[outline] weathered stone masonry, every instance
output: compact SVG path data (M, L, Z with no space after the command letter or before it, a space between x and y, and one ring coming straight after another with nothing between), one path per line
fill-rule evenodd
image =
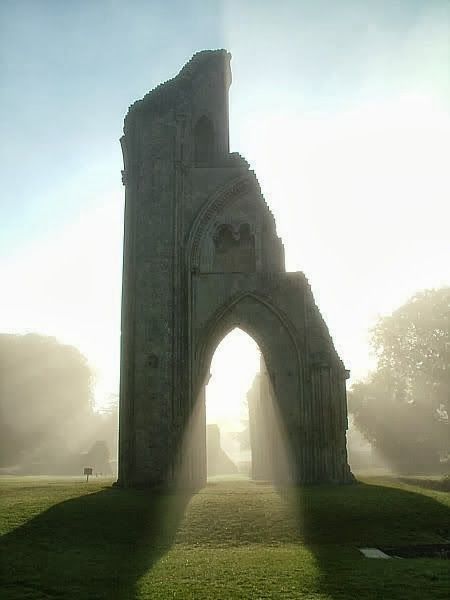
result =
M222 50L198 52L174 79L162 84L131 106L126 117L121 141L124 159L125 213L121 354L119 484L126 486L182 483L198 487L206 481L204 385L208 377L212 355L219 341L236 326L249 333L259 345L288 443L291 465L285 477L296 482L348 481L352 478L347 462L345 434L347 427L345 378L347 373L337 354L303 273L285 273L284 249L276 230L274 218L263 197L255 175L241 155L229 152L228 91L231 82L230 55ZM192 443L186 444L186 431Z

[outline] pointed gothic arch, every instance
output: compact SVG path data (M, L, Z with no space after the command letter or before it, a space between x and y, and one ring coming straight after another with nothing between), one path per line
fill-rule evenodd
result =
M293 361L291 372L296 374L299 379L303 376L302 354L299 345L299 341L295 335L295 328L286 315L271 303L270 299L262 295L249 291L243 291L231 296L222 306L218 308L205 325L198 335L198 341L195 351L195 376L202 380L205 370L210 363L216 347L225 336L235 328L240 328L256 341L265 359L267 366L275 361L270 359L272 334L278 326L289 345L288 358L289 362ZM263 308L262 312L256 309Z
M232 295L209 319L198 333L193 365L194 397L197 403L205 403L204 387L209 378L209 371L213 355L221 341L235 328L239 328L250 336L257 344L262 354L264 367L272 390L270 402L274 404L277 415L285 425L283 437L271 435L259 436L264 439L271 440L272 448L263 452L260 446L252 449L256 455L272 456L270 464L260 466L259 471L265 473L267 480L274 474L286 474L286 453L300 457L297 465L291 464L289 478L296 480L295 469L305 469L306 456L301 451L306 442L297 436L304 411L303 402L303 373L302 356L295 334L295 329L287 317L264 296L247 291ZM252 419L252 429L270 426L279 428L279 422L269 424L262 419ZM199 422L198 439L202 439L202 427ZM201 407L196 407L197 414L203 414Z

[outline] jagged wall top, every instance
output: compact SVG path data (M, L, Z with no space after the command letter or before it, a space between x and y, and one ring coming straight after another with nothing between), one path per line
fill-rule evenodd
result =
M229 65L231 58L231 54L223 48L216 50L205 50L198 52L185 64L177 75L171 79L159 84L141 99L136 101L130 106L124 121L124 133L126 133L127 126L133 115L140 111L149 111L157 113L163 112L174 105L178 96L185 91L189 91L190 87L195 76L199 71L204 71L221 67L225 64L227 68L227 75L231 84L231 71Z

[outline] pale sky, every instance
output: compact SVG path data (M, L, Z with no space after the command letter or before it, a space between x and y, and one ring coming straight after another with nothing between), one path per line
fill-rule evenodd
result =
M96 400L100 407L118 388L123 199L119 138L127 107L160 82L176 74L196 50L226 47L232 54L233 82L230 95L231 149L245 155L257 175L285 245L288 270L305 271L339 352L354 378L363 377L373 364L368 345L368 330L379 316L395 309L418 290L450 284L449 252L450 142L449 9L448 1L275 1L99 2L3 1L0 6L0 125L2 140L0 167L2 174L0 260L2 291L0 298L0 332L40 332L78 346L97 373ZM240 420L240 403L259 363L255 343L238 333L226 339L214 358L208 393L209 420L223 419L231 429Z

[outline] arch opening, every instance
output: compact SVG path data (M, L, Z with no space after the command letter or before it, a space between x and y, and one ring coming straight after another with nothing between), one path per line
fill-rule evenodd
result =
M206 420L206 387L209 382L214 353L229 334L250 340L250 345L258 349L253 364L259 363L259 369L254 367L253 373L247 375L247 386L248 420L251 454L251 464L247 464L247 471L251 478L278 482L294 480L297 467L293 458L298 452L299 439L291 434L298 421L301 397L300 384L300 367L297 348L282 314L273 307L269 300L249 292L245 292L232 297L213 312L203 325L195 346L192 365L192 393L193 403L183 439L183 472L189 474L201 484L207 483ZM236 349L234 354L240 362L245 363ZM255 371L259 371L258 377L254 377Z
M238 227L234 227L230 224L222 224L217 228L213 237L214 249L213 272L256 272L255 238L248 223L240 223Z
M255 340L241 329L237 327L225 335L216 347L211 362L205 388L207 454L207 477L226 476L250 476L252 472L252 452L250 434L250 420L248 400L249 390L254 387L260 370L261 352Z
M277 374L267 365L277 365L272 356L277 353L276 343L268 344L259 330L245 321L225 318L210 332L205 342L202 359L197 366L198 382L190 418L185 431L183 449L183 473L204 485L209 477L226 476L234 478L248 478L267 481L284 481L291 471L289 460L289 441L286 434L286 416L283 412L281 395L276 392L273 383Z

